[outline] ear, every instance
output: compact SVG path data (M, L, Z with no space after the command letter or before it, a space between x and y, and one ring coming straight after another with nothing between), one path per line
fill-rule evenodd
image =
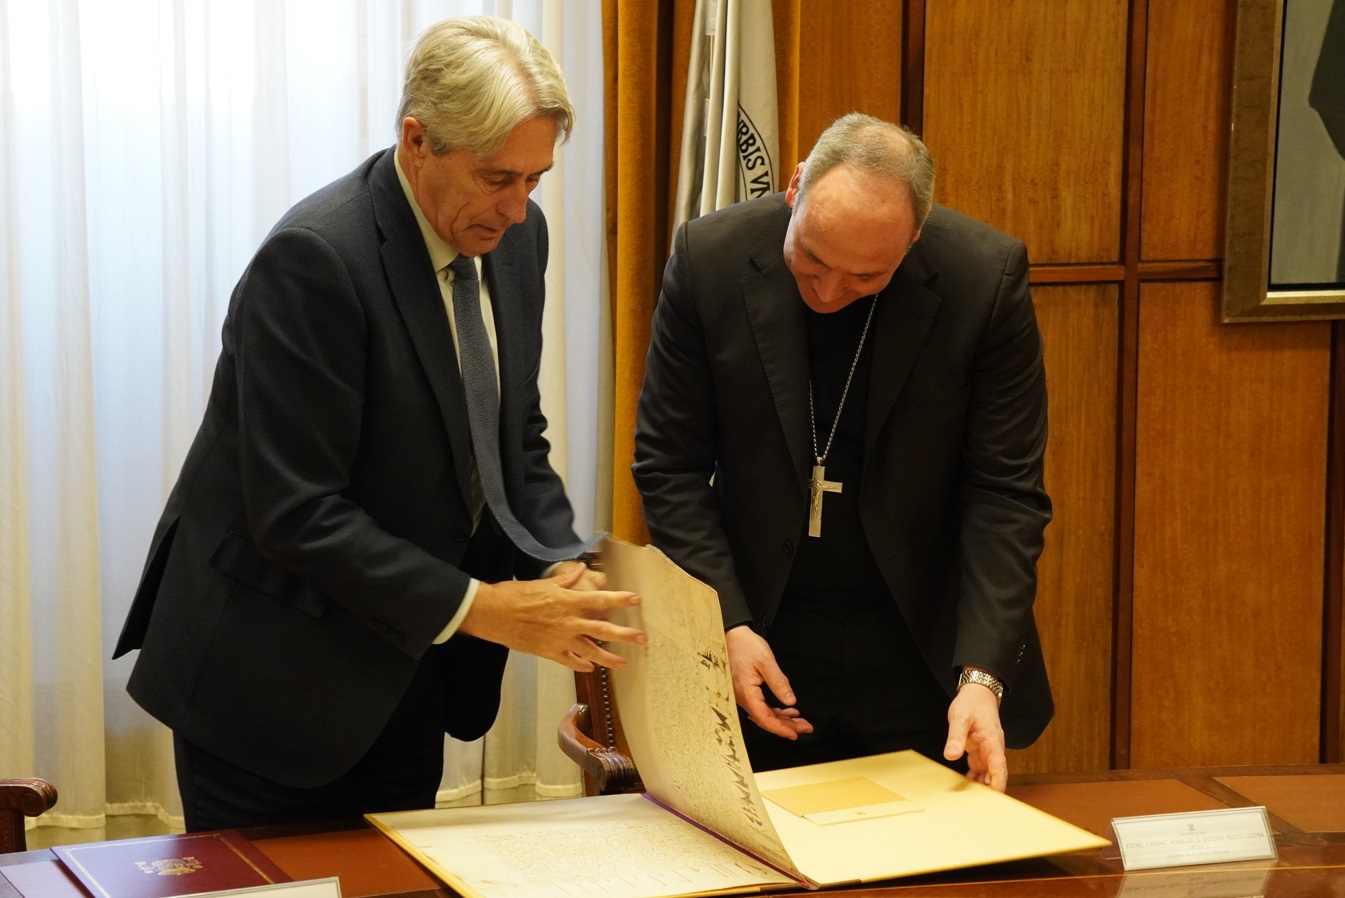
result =
M408 116L402 121L399 148L404 155L404 159L418 160L424 155L430 152L427 137L423 126L416 118Z
M801 162L797 164L785 192L785 202L792 210L798 195L801 178L805 162Z

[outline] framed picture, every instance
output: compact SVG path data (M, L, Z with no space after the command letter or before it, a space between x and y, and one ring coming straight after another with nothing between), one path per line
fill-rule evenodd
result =
M1345 0L1238 0L1233 72L1232 124L1229 160L1223 306L1224 322L1345 318Z

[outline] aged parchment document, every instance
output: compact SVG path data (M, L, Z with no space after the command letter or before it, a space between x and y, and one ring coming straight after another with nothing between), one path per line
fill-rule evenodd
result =
M630 663L610 676L626 739L648 794L617 795L509 805L367 815L371 821L462 894L474 898L653 898L841 885L1099 847L1108 841L966 779L944 766L908 751L753 775L746 756L734 698L717 595L683 572L657 550L609 540L602 547L609 588L637 591L643 602L612 619L643 629L650 637L647 647L611 646Z
M613 621L642 629L650 636L646 647L608 646L628 661L627 669L610 673L624 732L648 795L778 868L792 871L793 865L769 818L747 758L735 702L718 599L714 590L684 573L659 550L608 539L602 549L609 588L633 591L642 596L642 604L613 616Z

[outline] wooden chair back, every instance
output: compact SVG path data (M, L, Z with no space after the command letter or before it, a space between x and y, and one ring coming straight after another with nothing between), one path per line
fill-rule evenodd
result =
M585 795L596 795L643 791L643 786L620 729L620 721L606 668L599 668L589 673L575 672L576 702L558 725L558 744L567 757L579 765L584 774Z
M55 805L58 795L56 788L49 782L36 778L0 779L0 854L26 850L25 817L38 817Z

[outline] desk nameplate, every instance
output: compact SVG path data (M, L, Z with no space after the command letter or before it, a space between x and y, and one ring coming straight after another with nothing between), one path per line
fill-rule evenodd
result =
M1124 869L1128 871L1167 867L1274 858L1278 855L1265 807L1254 807L1116 818L1112 822Z

